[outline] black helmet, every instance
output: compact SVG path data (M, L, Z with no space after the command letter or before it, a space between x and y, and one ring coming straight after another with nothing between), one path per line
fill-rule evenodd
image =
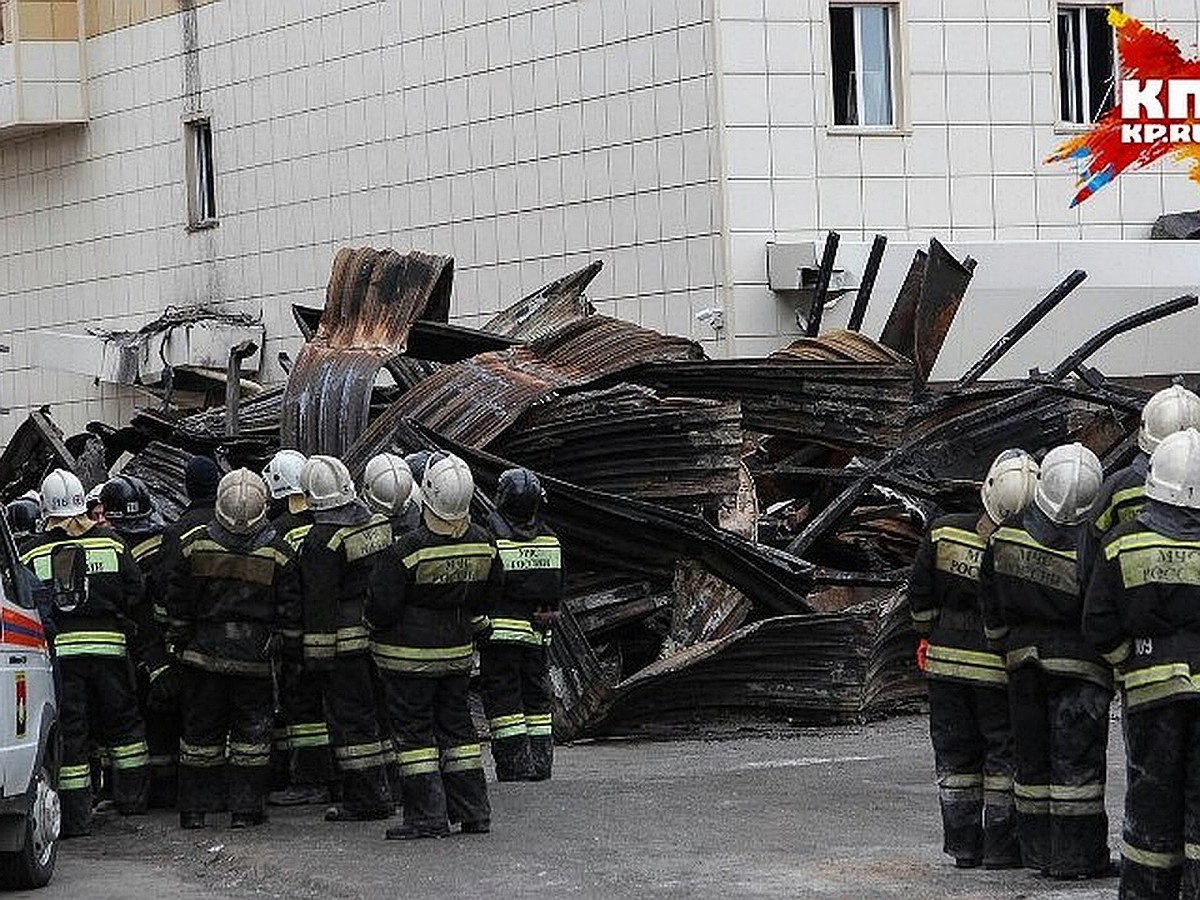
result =
M429 463L433 452L426 450L421 450L409 454L404 457L405 461L408 465L413 476L414 483L418 486L422 483L425 470Z
M532 522L537 515L545 496L537 476L532 471L522 468L515 468L504 471L499 478L495 500L498 511L507 519L515 524Z
M130 476L119 475L112 478L104 484L100 492L100 500L104 507L106 517L113 525L129 525L144 519L153 512L153 504L148 490L143 482Z
M14 538L19 540L35 533L37 529L40 517L40 505L38 501L26 497L22 497L7 504L5 511L9 526Z

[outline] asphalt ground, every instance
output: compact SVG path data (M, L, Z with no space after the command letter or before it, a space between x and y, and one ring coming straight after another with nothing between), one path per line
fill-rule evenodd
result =
M690 741L585 743L558 749L554 780L540 784L490 784L494 830L488 835L410 842L384 841L385 823L325 824L321 808L274 810L267 826L232 833L221 816L204 832L182 832L170 813L100 820L93 836L63 843L56 878L46 890L13 896L102 900L131 897L190 900L194 898L521 897L642 898L646 897L987 898L1115 898L1117 881L1060 883L1027 871L958 871L940 851L940 828L926 718L911 716L854 727L807 729ZM1112 724L1108 802L1113 847L1117 846L1124 781L1118 722Z

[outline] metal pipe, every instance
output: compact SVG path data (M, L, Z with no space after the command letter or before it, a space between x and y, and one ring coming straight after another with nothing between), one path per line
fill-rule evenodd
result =
M229 353L226 377L226 392L225 427L226 437L237 437L239 430L238 416L241 397L241 362L255 353L258 348L256 341L245 340L232 347Z
M1051 381L1060 381L1073 371L1082 363L1114 338L1126 332L1182 311L1195 307L1200 301L1195 294L1187 294L1149 308L1141 310L1113 324L1090 338L1060 363L1048 376Z
M860 331L866 310L870 300L887 243L886 235L875 234L871 249L856 297L847 328L852 331Z
M1086 279L1087 274L1084 270L1076 269L1058 284L1033 307L1011 328L995 342L984 354L953 386L952 391L962 390L976 381L991 368L1024 336L1080 284Z
M823 315L825 301L837 253L840 236L836 231L829 231L825 244L813 300L807 325L806 336L811 337L818 336Z

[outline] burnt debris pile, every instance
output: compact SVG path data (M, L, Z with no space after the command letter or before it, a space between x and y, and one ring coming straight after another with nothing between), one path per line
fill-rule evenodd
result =
M72 467L89 487L120 465L148 481L168 519L184 505L183 469L190 454L208 452L224 464L260 469L280 446L342 456L356 474L377 451L443 448L460 454L476 472L479 512L506 467L525 465L542 475L549 519L564 542L570 593L552 647L558 738L619 734L664 735L760 721L831 722L880 714L920 697L903 585L927 520L940 512L976 508L979 475L1001 449L1018 444L1033 452L1080 439L1113 468L1131 456L1138 415L1148 392L1110 382L1086 362L1116 335L1197 303L1188 296L1140 311L1101 332L1049 370L1015 381L980 381L997 360L1085 278L1075 271L1036 304L954 384L929 385L934 362L971 283L974 260L957 260L937 241L916 254L878 341L859 332L885 241L877 239L850 318L851 330L820 330L837 241L830 236L804 336L765 358L709 359L699 344L597 314L584 295L600 264L571 273L517 302L478 330L450 325L453 260L421 253L344 249L335 259L323 309L294 309L305 342L284 385L245 393L227 408L141 410L120 428L95 422L82 434L64 438L45 409L27 418L0 457L0 482L7 500L30 488L53 466Z

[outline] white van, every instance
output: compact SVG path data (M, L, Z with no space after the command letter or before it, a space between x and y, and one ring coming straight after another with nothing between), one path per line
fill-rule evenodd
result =
M11 534L4 517L0 514L0 888L32 888L46 886L55 870L61 814L56 788L60 754L55 681L46 638L35 604L36 580L21 569Z

